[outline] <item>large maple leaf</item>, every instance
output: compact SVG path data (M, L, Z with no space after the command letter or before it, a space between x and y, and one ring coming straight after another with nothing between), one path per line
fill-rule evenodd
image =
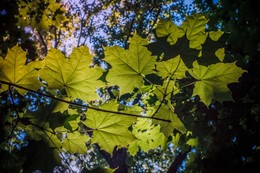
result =
M38 72L36 69L38 64L33 62L26 64L26 52L21 49L18 45L17 45L10 49L9 49L7 54L5 58L0 58L0 80L14 84L30 89L35 90L39 89L41 85L39 81L38 80ZM0 92L4 91L8 89L8 85L2 85L0 89ZM20 94L23 94L27 91L18 88L17 89Z
M49 89L65 89L68 96L74 98L72 99L78 98L89 101L90 100L94 100L98 98L96 91L96 89L104 85L102 81L98 80L102 74L102 70L99 68L90 68L90 64L92 57L89 52L89 48L83 46L74 49L70 57L71 58L66 58L62 52L56 49L51 49L48 53L47 57L45 59L46 63L45 67L42 71L41 76L42 79L47 82Z
M230 91L228 87L228 84L238 82L238 80L241 76L246 71L242 69L235 65L235 63L219 63L211 65L207 67L202 65L200 65L196 62L193 63L194 68L189 70L189 73L197 80L195 84L195 87L193 91L193 96L198 95L203 103L208 106L211 102L213 98L214 99L221 101L228 100L232 100L231 92Z
M130 40L129 50L125 50L117 46L105 48L105 58L104 60L108 62L112 67L107 74L106 79L111 85L118 85L120 88L120 94L122 95L133 91L133 89L143 87L143 79L145 75L154 73L153 69L155 68L154 65L156 61L156 57L152 56L150 51L144 46L148 44L147 39L144 39L135 34Z
M87 119L84 123L85 125L93 130L92 142L94 143L98 143L99 146L104 150L111 154L112 154L114 147L120 148L123 147L127 147L128 144L134 140L134 137L132 133L128 130L129 126L136 121L136 118L127 116L118 115L115 113L105 112L93 110L89 109L87 112ZM109 103L102 105L100 108L107 110L116 111L118 106L115 102L109 102Z

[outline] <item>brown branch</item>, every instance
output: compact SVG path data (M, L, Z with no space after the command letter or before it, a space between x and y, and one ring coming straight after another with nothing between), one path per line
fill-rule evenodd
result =
M153 113L152 117L154 117L161 107L163 103L163 102L167 96L168 94L167 95L167 90L171 80L170 81L170 77L171 79L177 70L180 64L181 60L180 58L176 68L173 72L171 76L170 75L169 80L166 86L163 98L162 99L160 102L160 104L156 111Z
M146 38L153 29L155 25L156 24L160 14L161 10L161 6L160 4L158 11L157 11L155 19L153 23L149 29L149 30L146 36Z
M38 30L37 34L38 33L40 40L40 41L44 47L44 56L48 55L47 54L47 50L48 50L47 44L46 44L42 35Z

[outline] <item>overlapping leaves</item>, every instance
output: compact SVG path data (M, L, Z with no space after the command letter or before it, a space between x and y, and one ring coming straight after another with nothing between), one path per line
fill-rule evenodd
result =
M93 110L89 110L87 113L87 119L84 123L85 125L93 130L92 141L94 143L98 143L102 149L112 154L114 147L121 148L121 147L125 147L131 142L135 139L134 138L133 134L127 129L129 128L131 124L135 122L136 118L132 117L123 116L119 116L115 113L100 111ZM110 102L110 103L102 105L100 108L105 109L103 110L117 111L118 106L119 105L114 102Z

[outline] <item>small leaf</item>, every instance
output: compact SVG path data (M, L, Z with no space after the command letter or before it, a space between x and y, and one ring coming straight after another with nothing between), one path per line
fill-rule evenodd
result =
M198 138L193 138L189 139L186 143L186 144L191 146L192 147L196 147L198 144L199 143Z
M225 49L223 48L219 48L215 53L215 54L219 59L221 62L224 60L225 53Z
M76 131L76 132L71 133L67 133L67 137L62 141L62 147L67 151L72 154L73 153L77 153L82 154L86 153L87 149L86 144L86 142L90 140L90 137L86 136L88 135L83 135Z
M166 61L157 62L156 65L156 69L158 70L157 74L163 78L170 77L176 79L181 79L185 77L185 73L187 69L187 68L180 57L180 55L177 56L177 57L170 59Z
M156 29L156 35L159 37L163 37L168 36L167 39L167 40L170 44L171 45L175 44L179 38L183 37L185 34L184 30L180 27L179 27L175 24L168 20L169 21L163 20L162 20L158 22Z
M185 20L182 24L182 27L185 28L187 37L190 41L190 48L194 48L199 50L203 47L200 45L204 43L207 36L207 35L205 32L206 25L208 21L205 17L204 15L198 14L194 14L196 15L187 16Z

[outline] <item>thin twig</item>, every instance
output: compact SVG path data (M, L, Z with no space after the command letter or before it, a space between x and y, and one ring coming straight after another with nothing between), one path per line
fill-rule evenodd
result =
M161 107L163 103L163 101L164 101L168 94L167 95L167 90L171 80L170 79L170 78L172 78L174 74L175 74L180 64L181 61L180 57L176 68L173 72L171 76L168 78L170 80L168 80L165 90L162 100L161 99L160 104L156 110L153 114L152 117L154 117Z

